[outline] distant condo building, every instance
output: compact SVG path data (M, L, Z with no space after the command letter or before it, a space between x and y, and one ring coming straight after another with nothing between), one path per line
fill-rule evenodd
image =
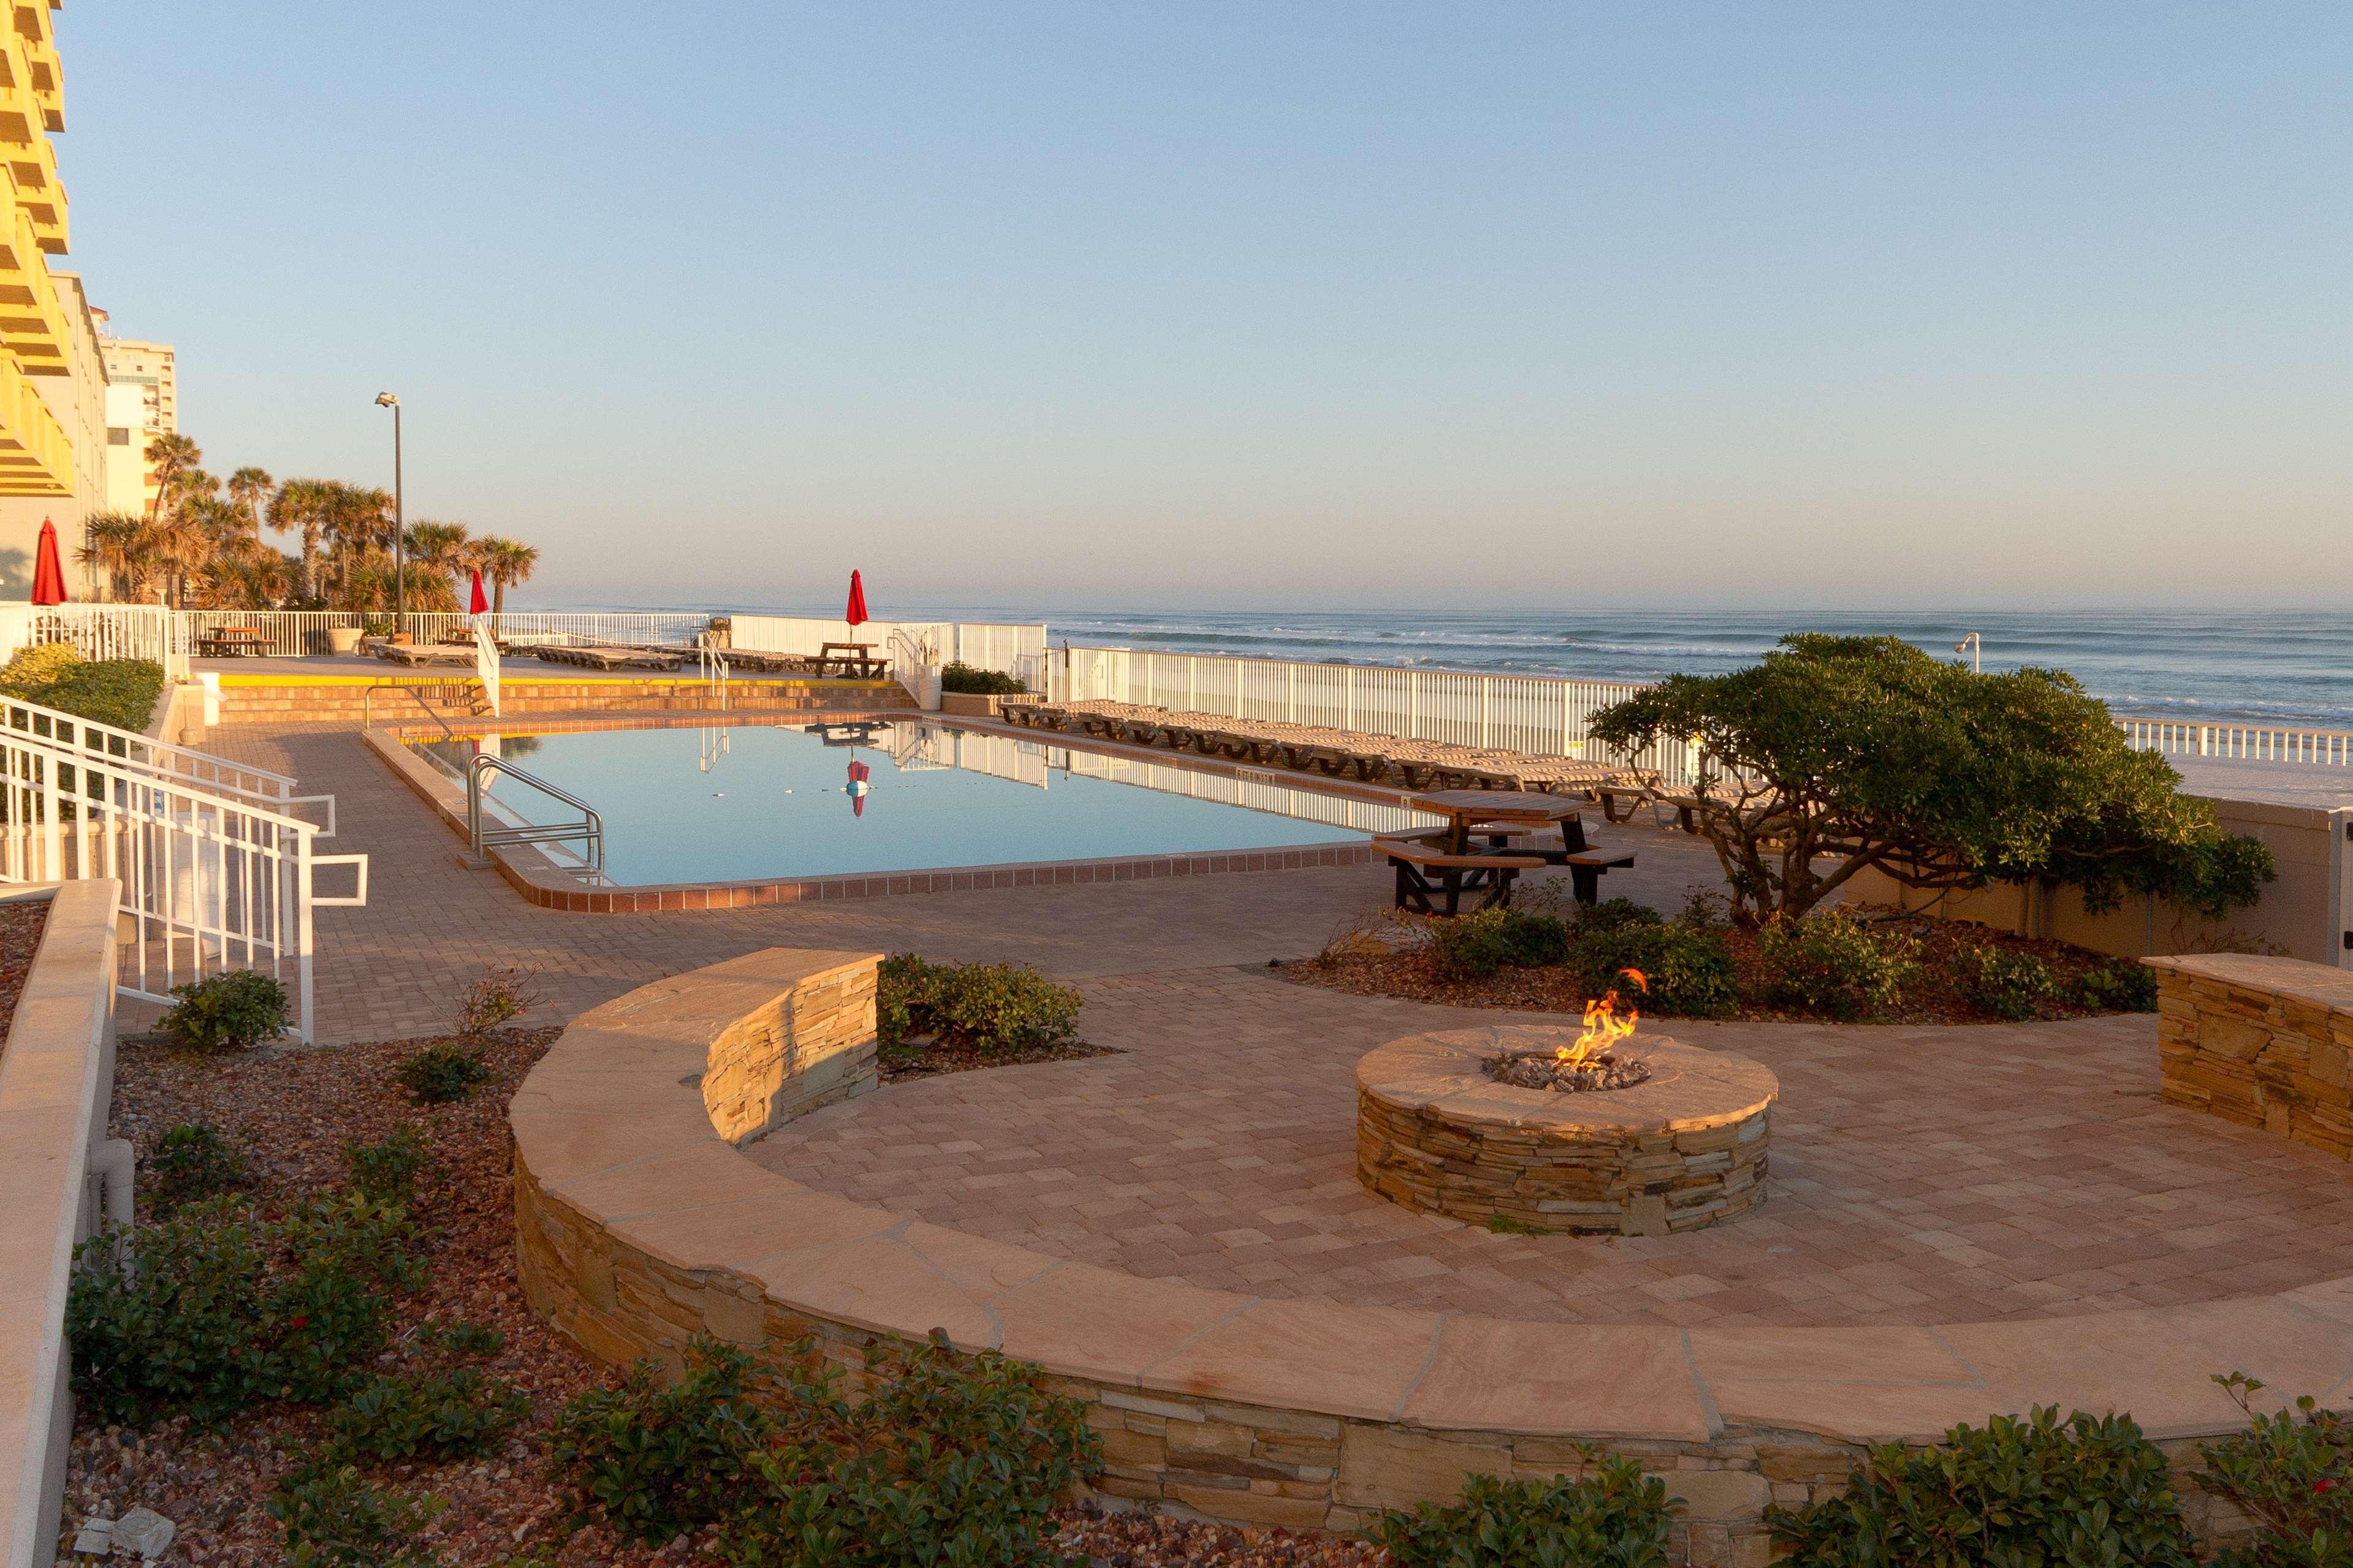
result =
M175 350L171 344L100 336L108 384L106 397L106 510L144 513L153 506L159 489L146 451L157 435L177 432Z

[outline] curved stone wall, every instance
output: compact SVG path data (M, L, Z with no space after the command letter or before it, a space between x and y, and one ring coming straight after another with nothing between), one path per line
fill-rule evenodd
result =
M864 1346L878 1335L915 1342L938 1328L964 1349L993 1348L1044 1364L1060 1390L1085 1402L1107 1449L1103 1492L1180 1505L1233 1522L1357 1529L1380 1509L1455 1497L1466 1472L1546 1476L1579 1468L1581 1444L1637 1457L1685 1501L1677 1549L1699 1564L1763 1564L1770 1551L1759 1517L1768 1500L1796 1504L1839 1484L1866 1442L1932 1439L1952 1425L2039 1404L2131 1413L2186 1467L2198 1439L2237 1427L2240 1414L2209 1378L2234 1367L2263 1379L2280 1399L2353 1397L2353 1279L2225 1302L2060 1319L1859 1329L1575 1326L1242 1295L1126 1275L1005 1245L817 1191L754 1165L733 1143L870 1080L857 1066L871 1030L871 954L775 949L650 984L585 1015L564 1034L513 1099L520 1273L531 1303L590 1354L617 1364L647 1355L676 1366L694 1333L772 1348L810 1335L857 1386ZM795 1087L797 1063L833 1075L814 1091Z

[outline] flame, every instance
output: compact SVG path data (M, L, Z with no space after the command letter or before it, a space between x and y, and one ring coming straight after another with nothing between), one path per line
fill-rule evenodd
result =
M1583 1031L1575 1042L1557 1050L1558 1059L1571 1066L1581 1065L1607 1052L1611 1046L1634 1032L1641 1014L1630 1003L1621 1005L1620 994L1614 987L1600 998L1588 1001L1584 1010ZM1629 968L1620 971L1620 976L1631 982L1637 991L1647 993L1647 977L1639 970Z

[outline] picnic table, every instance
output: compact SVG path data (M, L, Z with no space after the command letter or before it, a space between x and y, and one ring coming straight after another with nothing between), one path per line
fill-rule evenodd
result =
M269 653L272 641L271 634L259 627L248 626L222 626L201 631L197 634L198 653L203 657L260 657Z
M827 674L829 667L838 665L842 677L859 679L879 679L887 672L888 661L872 656L873 643L843 642L822 642L816 662L816 673L821 676Z
M1558 865L1570 870L1575 900L1587 906L1598 902L1598 878L1610 869L1632 866L1634 856L1596 848L1586 840L1577 805L1559 797L1517 791L1453 790L1424 793L1408 797L1416 809L1446 818L1446 826L1425 834L1376 839L1396 870L1396 906L1427 914L1457 914L1466 895L1477 895L1476 909L1509 904L1514 882L1521 871ZM1541 841L1549 827L1558 827L1558 846Z

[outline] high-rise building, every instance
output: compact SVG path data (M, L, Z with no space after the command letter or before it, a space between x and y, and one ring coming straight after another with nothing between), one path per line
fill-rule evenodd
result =
M107 510L146 512L153 507L159 491L153 463L146 455L156 435L177 432L175 353L173 345L100 335L107 376Z
M110 383L134 386L139 390L143 415L142 427L153 434L176 431L175 351L173 345L101 335L101 342Z

